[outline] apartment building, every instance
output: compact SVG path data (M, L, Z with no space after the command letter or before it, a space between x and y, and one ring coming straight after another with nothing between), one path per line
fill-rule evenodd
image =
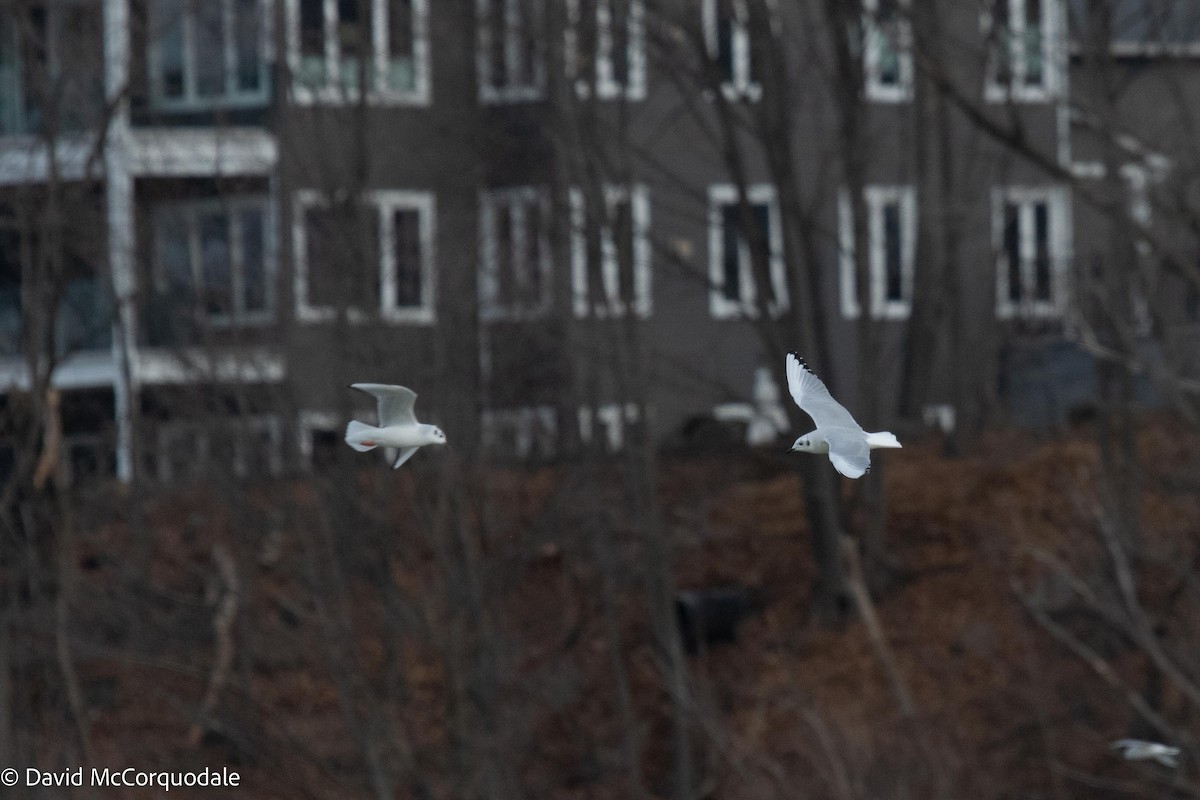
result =
M22 0L0 8L0 385L12 413L39 376L32 353L50 352L75 470L172 481L215 471L248 479L336 459L344 420L370 403L344 389L353 380L402 382L419 390L421 416L504 457L544 458L588 444L618 450L631 427L649 424L663 442L688 419L713 415L776 424L779 401L763 391L762 321L821 310L821 325L840 355L837 384L852 405L857 400L854 352L866 318L879 321L886 351L899 371L925 224L953 214L956 258L975 276L953 298L970 338L1062 335L1069 302L1075 209L1067 176L1082 170L1074 151L1080 128L1067 106L1079 60L1070 57L1067 2L1039 0L939 4L939 23L961 49L947 54L945 83L922 82L907 3L865 0L854 20L866 152L859 153L864 232L854 231L855 203L840 168L836 52L817 4L780 5L749 0L566 0ZM728 119L754 120L783 80L793 109L784 132L800 178L782 192L771 159ZM788 237L798 211L803 217L805 262L821 270L820 297L797 297ZM784 27L804 80L779 75L758 36ZM929 180L927 143L938 136L948 179ZM1019 120L1020 148L987 129ZM730 132L745 157L738 176L729 170ZM925 93L933 85L956 98L940 111ZM950 398L952 379L943 377L930 396Z

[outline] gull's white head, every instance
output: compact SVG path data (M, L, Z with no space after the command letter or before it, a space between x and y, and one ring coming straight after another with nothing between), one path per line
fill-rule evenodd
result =
M431 426L433 430L429 431L431 438L430 444L438 444L443 445L447 443L446 437L443 431L439 427Z
M816 453L821 451L818 444L814 439L812 433L797 438L789 451L810 452Z

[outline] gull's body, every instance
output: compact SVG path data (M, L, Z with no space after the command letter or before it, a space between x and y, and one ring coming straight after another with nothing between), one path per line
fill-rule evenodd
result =
M1168 767L1177 767L1176 759L1180 752L1180 748L1143 740L1133 739L1120 739L1111 744L1112 749L1121 750L1123 757L1129 760L1143 760L1152 759Z
M399 453L393 468L398 468L404 463L422 446L447 443L445 435L437 426L417 422L413 409L417 395L405 387L392 385L360 383L350 387L376 396L379 426L371 426L356 420L348 423L345 440L354 450L367 451L380 447L398 448Z
M817 427L811 432L797 439L790 450L828 455L838 473L853 479L859 478L870 469L870 450L881 448L900 448L901 444L891 432L867 433L854 419L850 412L833 398L824 383L803 364L793 352L787 355L786 373L790 392L796 404L812 418Z

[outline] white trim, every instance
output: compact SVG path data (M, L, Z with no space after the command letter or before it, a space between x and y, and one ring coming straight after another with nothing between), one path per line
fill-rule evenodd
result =
M1041 82L1031 85L1025 82L1028 61L1020 51L1025 33L1025 0L1007 0L1009 17L1002 30L996 31L996 21L988 8L981 13L981 29L989 42L984 90L985 101L994 103L1013 102L1045 103L1058 97L1064 89L1064 55L1068 48L1059 0L1041 0ZM999 74L1000 66L997 61L992 46L1007 48L1007 61L1012 70L1006 81L1001 82Z
M110 350L74 351L57 364L51 377L51 385L55 388L67 390L116 386L120 378L118 365ZM31 384L28 364L23 356L0 356L0 391L6 392L13 388L29 391Z
M885 103L903 103L911 101L913 89L912 30L911 21L908 16L910 3L906 0L898 0L897 17L893 20L891 33L884 30L877 20L879 0L862 0L863 11L864 65L865 97L870 101ZM885 43L890 44L896 52L898 72L898 81L895 85L882 83L881 54ZM888 41L894 36L896 41Z
M45 141L36 136L22 135L18 136L0 136L0 186L22 185L49 182L51 171L51 150ZM96 135L88 133L66 135L54 143L53 162L57 181L79 181L89 179L98 179L103 173L102 162L92 159L97 149Z
M582 98L591 97L593 77L595 82L595 96L602 101L622 98L632 101L644 100L646 95L645 22L644 0L629 0L628 11L625 21L627 80L623 83L616 80L613 53L613 0L596 0L596 49L593 74L577 75L578 53L579 0L567 0L568 23L564 38L564 57L567 78L575 87L577 95Z
M378 215L379 286L380 290L378 317L386 322L406 324L433 324L436 320L436 270L435 266L436 226L435 198L431 192L410 190L377 190L362 193L361 206ZM328 198L317 190L297 190L293 197L293 285L296 319L306 323L327 322L335 318L337 311L333 306L313 306L309 300L308 232L306 226L306 212L311 209L329 207ZM397 278L394 248L394 211L403 209L418 211L422 262L421 284L422 302L419 307L401 307L393 303ZM355 307L346 307L346 319L352 323L364 323L371 319L372 310Z
M366 95L367 102L373 105L429 106L432 101L432 82L430 73L429 0L411 0L413 37L412 53L413 87L410 91L388 87L389 64L392 60L388 51L388 14L391 8L391 0L371 0L372 63L367 71L372 84ZM342 62L337 34L337 0L323 0L324 46L322 61L323 80L314 86L304 82L300 46L300 27L299 0L283 0L286 31L287 62L290 75L290 90L292 101L299 105L327 104L332 105L354 103L360 99L360 86L341 79Z
M752 74L751 43L747 21L748 17L747 0L731 0L736 17L731 23L731 40L732 78L721 85L722 93L731 101L741 99L756 101L761 98L762 88ZM703 0L701 12L704 35L709 57L715 60L719 55L718 33L719 29L717 17L718 0Z
M1038 187L1017 186L994 188L992 194L992 221L996 271L996 313L999 318L1008 319L1019 317L1046 318L1060 317L1064 312L1067 289L1068 265L1071 255L1071 222L1067 191L1061 187ZM1036 250L1036 235L1034 231L1034 208L1041 203L1047 208L1050 279L1050 300L1040 300L1030 297L1036 277L1033 273ZM1005 207L1010 204L1018 206L1018 227L1021 264L1022 299L1014 304L1009 298L1009 266L1005 246Z
M273 134L257 128L241 127L218 127L214 128L168 129L136 129L129 132L128 167L132 175L162 177L269 175L275 168L279 155L277 142Z
M211 109L266 106L270 98L270 71L268 66L270 19L269 0L258 0L259 30L258 53L258 90L241 90L238 85L239 74L237 67L238 44L234 16L236 0L204 0L206 6L219 6L222 19L223 92L207 97L200 96L196 85L198 66L195 45L195 5L184 2L179 23L182 27L182 45L183 95L177 98L166 96L162 80L162 32L165 28L156 17L157 2L148 2L149 33L146 55L149 77L151 107L163 111L191 111Z
M548 240L549 200L544 188L530 186L486 190L480 191L480 256L478 285L480 316L485 321L524 321L542 317L549 312L552 302L552 258ZM512 276L517 286L528 285L530 261L536 259L536 268L540 274L540 295L534 302L503 307L499 303L497 243L497 209L507 207L512 221L510 264L517 272ZM540 216L536 229L540 240L532 247L525 239L529 226L525 224L531 209Z
M731 184L716 184L709 187L709 298L710 312L715 319L755 318L758 314L757 295L748 244L739 236L738 270L740 285L740 301L729 300L723 292L724 230L723 208L738 204L738 188ZM768 209L769 231L770 270L773 286L773 299L769 311L774 317L782 314L789 306L786 276L783 263L781 218L773 185L768 184L757 184L746 187L747 201L752 205L766 205Z
M864 188L868 225L870 291L871 315L874 319L897 320L907 319L911 313L917 220L915 187L905 185L885 186L873 185ZM852 211L849 193L842 189L838 199L839 221L838 231L840 276L840 303L843 317L856 320L860 314L857 287L857 271ZM900 215L902 300L886 298L886 244L884 233L884 207L898 204Z
M541 40L540 32L522 24L521 10L536 6L535 12L543 11L541 0L476 0L477 39L476 64L480 102L490 104L536 101L544 97L546 85L546 66L543 54L535 52L532 63L533 75L520 75L515 81L510 77L522 71L522 63L531 48L536 48ZM496 4L502 4L505 72L507 79L505 84L497 85L492 74L491 50L496 31L492 10Z
M581 318L592 315L598 318L625 316L625 301L620 295L620 264L611 224L616 204L629 202L633 248L632 276L633 280L633 313L642 318L648 317L652 310L650 265L651 251L649 239L650 211L647 187L637 184L631 189L622 186L606 185L603 189L607 208L603 219L588 218L583 192L577 188L570 189L571 221L572 293L574 314ZM589 300L588 293L590 283L588 272L587 234L590 224L599 226L601 241L601 280L605 297Z
M228 349L215 352L206 347L187 347L183 348L143 348L133 354L129 365L135 385L176 385L200 382L213 382L242 384L265 383L281 383L287 376L287 364L282 355L265 347Z

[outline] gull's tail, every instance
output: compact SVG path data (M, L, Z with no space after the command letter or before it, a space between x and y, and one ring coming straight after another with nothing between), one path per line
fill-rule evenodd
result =
M377 428L355 420L348 423L345 438L346 443L356 450L362 452L374 449L378 444L372 439L376 434Z
M870 449L883 448L901 448L902 446L897 439L895 435L890 432L876 432L867 434L867 443Z

